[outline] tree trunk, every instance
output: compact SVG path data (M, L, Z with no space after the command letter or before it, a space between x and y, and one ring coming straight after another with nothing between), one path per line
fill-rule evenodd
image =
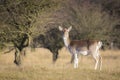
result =
M24 48L21 50L20 51L17 47L15 53L15 58L14 63L19 66L20 65L22 64L23 58L25 55L26 57L26 48Z
M19 66L21 63L21 52L17 47L15 50L15 58L14 63Z

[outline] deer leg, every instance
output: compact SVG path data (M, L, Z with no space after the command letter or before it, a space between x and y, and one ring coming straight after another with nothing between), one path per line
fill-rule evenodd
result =
M78 59L77 57L76 64L77 69L78 67Z
M98 56L94 56L95 64L94 70L95 69L96 70L98 66L99 58Z
M74 56L74 68L78 68L78 57L76 53Z
M95 62L95 71L97 68L99 63L99 68L101 71L102 62L102 58L99 53L99 47L96 47L96 51L94 55L93 56L95 60L96 64Z
M99 52L99 51L98 49L99 59L99 70L103 69L101 68L102 66L102 58Z
M96 71L98 64L98 59L96 59L95 68L94 68Z
M73 63L74 59L74 54L72 54L71 59L71 63Z
M99 62L99 70L101 70L102 64L102 58L99 52L99 50L97 50L98 56L97 55Z
M99 66L100 71L102 68L102 58L103 57L99 56L99 63L100 61Z

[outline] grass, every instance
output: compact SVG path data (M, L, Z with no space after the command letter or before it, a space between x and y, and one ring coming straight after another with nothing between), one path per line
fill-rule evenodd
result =
M94 61L91 56L84 56L80 57L79 62L79 67L78 69L74 69L72 64L68 63L70 62L70 55L66 49L64 48L58 52L60 52L59 58L55 64L53 64L52 60L52 56L51 52L46 49L40 48L39 48L34 51L36 52L30 52L30 50L27 51L28 54L27 55L23 60L23 64L22 65L18 67L14 64L13 63L14 56L13 52L7 54L1 55L0 56L0 80L120 80L120 51L101 51L101 53L103 57L103 64L102 71L96 70L95 72L94 67Z

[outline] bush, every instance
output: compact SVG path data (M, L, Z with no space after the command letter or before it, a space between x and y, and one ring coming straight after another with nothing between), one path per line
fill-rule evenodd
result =
M111 42L112 41L111 38L112 30L119 22L120 21L116 18L110 15L105 11L104 11L102 6L99 4L92 3L90 0L85 0L87 1L81 0L70 0L69 4L65 5L64 12L67 16L65 16L66 20L63 24L64 25L68 27L71 25L73 26L74 30L75 31L71 32L71 36L73 36L73 39L95 39L104 41L108 41L107 43Z

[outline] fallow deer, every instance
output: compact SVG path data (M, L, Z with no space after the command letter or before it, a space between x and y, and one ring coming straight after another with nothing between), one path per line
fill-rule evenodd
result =
M101 71L102 62L102 58L99 52L100 49L102 45L102 42L97 40L70 40L69 35L70 30L71 32L72 26L71 26L67 29L68 28L63 28L60 26L59 25L59 29L62 33L63 40L66 48L68 49L71 54L72 58L71 56L71 62L74 61L74 68L78 68L78 55L82 54L83 55L90 55L88 54L92 55L92 56L94 59L96 63L95 64L94 70L95 68L95 71L98 67L98 63L99 64L99 68Z

